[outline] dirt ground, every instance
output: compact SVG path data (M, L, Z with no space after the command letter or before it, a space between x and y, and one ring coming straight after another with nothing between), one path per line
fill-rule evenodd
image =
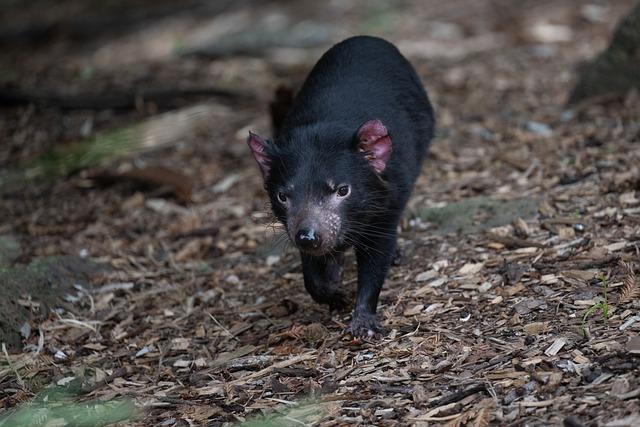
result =
M287 1L202 2L128 2L125 14L119 1L89 8L84 1L38 2L25 7L9 1L1 19L1 86L69 93L106 93L133 88L182 88L214 84L245 95L241 97L184 96L171 105L136 104L132 109L67 109L49 105L4 105L0 117L0 166L11 169L52 149L87 139L103 131L137 123L163 112L207 101L209 118L187 137L154 151L108 160L65 177L40 181L0 194L0 235L13 235L21 245L20 264L51 255L82 256L108 268L88 288L78 287L63 309L40 316L26 294L20 303L37 312L22 343L0 366L0 425L17 425L2 417L42 399L41 388L53 384L74 393L43 408L38 425L81 425L72 415L52 417L54 407L76 403L89 405L124 398L139 410L121 425L390 425L509 425L640 426L640 288L636 275L640 268L640 94L566 109L565 104L579 65L605 48L617 20L634 5L634 1L510 1L500 0L299 2ZM304 290L298 257L292 247L282 248L279 228L274 230L259 173L244 143L248 130L270 134L268 104L278 84L297 85L324 49L346 36L360 33L381 35L396 43L415 65L437 110L438 132L402 224L399 243L404 255L401 265L392 268L381 295L378 314L386 333L380 341L362 342L343 334L351 313L331 314L314 303ZM185 190L148 188L121 176L132 169L159 168L181 174ZM228 52L184 54L207 40L220 40L237 31L249 41L227 38ZM354 256L350 255L345 287L355 294ZM292 43L271 48L262 28ZM18 28L32 28L28 44L14 41ZM95 176L121 174L107 183ZM316 37L295 39L299 32Z

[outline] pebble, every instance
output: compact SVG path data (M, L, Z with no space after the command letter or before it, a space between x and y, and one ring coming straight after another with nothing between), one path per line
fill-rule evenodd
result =
M526 129L531 132L544 137L548 137L552 136L552 132L551 128L547 125L543 123L533 121L529 121L526 125Z
M280 256L276 255L269 255L266 259L266 265L270 267L276 264L280 261Z
M240 280L237 275L234 274L227 276L226 279L225 279L227 283L235 285L240 283Z

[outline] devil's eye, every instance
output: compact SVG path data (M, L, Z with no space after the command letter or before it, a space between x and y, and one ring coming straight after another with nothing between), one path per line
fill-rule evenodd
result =
M278 200L282 203L286 203L287 199L286 195L282 192L280 190L277 195Z
M343 185L339 186L336 192L339 197L345 197L350 193L350 189L348 185Z

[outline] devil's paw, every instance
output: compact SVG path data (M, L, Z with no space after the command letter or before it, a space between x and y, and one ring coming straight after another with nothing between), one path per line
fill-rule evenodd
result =
M354 313L353 319L346 332L350 334L355 338L370 339L379 337L381 330L374 314L362 312L360 313Z

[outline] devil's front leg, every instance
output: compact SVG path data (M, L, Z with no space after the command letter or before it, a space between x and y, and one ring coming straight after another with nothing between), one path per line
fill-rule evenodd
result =
M340 252L318 257L301 254L305 288L316 302L329 305L330 310L342 310L347 305L345 295L339 288L342 282L342 278L344 259L344 254Z
M354 337L370 338L380 333L380 328L376 319L376 311L380 292L394 257L396 245L396 227L390 227L386 230L378 228L373 237L367 237L366 240L362 239L356 247L356 252L358 267L358 285L356 303L351 324L348 330Z

